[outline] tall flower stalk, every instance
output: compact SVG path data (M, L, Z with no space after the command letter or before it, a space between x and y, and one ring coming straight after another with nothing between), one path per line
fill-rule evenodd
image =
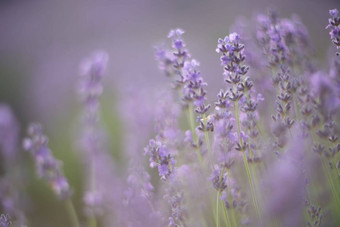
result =
M173 87L176 89L181 101L182 105L187 112L192 138L193 136L193 145L196 149L197 155L202 166L202 156L200 149L202 142L200 139L199 135L196 131L196 121L200 122L199 123L198 129L204 132L207 148L210 149L209 137L207 132L212 130L213 126L206 120L206 114L210 107L210 104L205 104L206 99L206 91L204 87L207 86L200 74L198 69L199 63L194 59L192 59L190 54L186 48L186 45L182 38L184 31L181 29L170 30L168 37L172 42L172 50L168 50L160 47L156 48L156 57L160 64L160 68L166 73L164 74L173 78ZM199 116L196 118L196 113Z
M100 171L104 168L112 169L112 167L106 166L112 164L109 154L106 153L105 140L106 135L100 126L100 101L99 99L103 91L102 79L103 80L108 60L108 56L107 53L99 51L94 53L81 64L81 74L79 80L79 94L81 98L83 106L82 124L80 136L80 149L82 152L85 163L89 168L89 179L87 189L84 196L85 211L89 219L90 226L96 226L96 219L103 214L105 208L105 204L108 199L106 192L109 188L105 189L102 181L106 179L105 173Z
M66 209L69 213L72 224L72 226L76 227L80 227L80 226L76 211L71 200L72 191L67 180L62 171L62 162L54 158L52 152L48 146L48 137L43 134L42 128L40 124L36 123L32 123L28 128L28 137L23 140L23 146L26 151L30 151L35 161L37 175L42 179L46 181L58 198L65 202Z
M245 77L250 67L244 64L245 60L245 55L243 54L244 46L240 41L240 36L236 33L231 33L230 35L218 40L217 53L221 53L221 63L224 69L225 80L230 90L224 95L233 103L234 109L234 114L236 121L238 140L235 149L242 153L245 168L249 183L254 206L256 211L257 217L260 218L260 212L255 190L254 180L248 163L247 152L250 156L250 151L253 147L250 147L244 132L241 128L240 111L242 108L247 113L248 121L248 125L256 123L253 113L256 109L257 104L256 100L250 98L250 92L253 85L249 77ZM242 100L242 96L246 96L246 100ZM255 131L253 136L257 136L258 133ZM255 127L250 127L255 130Z

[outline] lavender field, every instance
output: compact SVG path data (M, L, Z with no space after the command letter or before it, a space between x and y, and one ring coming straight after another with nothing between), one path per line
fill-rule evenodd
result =
M0 2L0 152L0 227L147 227L170 226L174 227L299 226L340 226L340 11L340 4L336 1L309 1L278 3L262 0L257 3L212 1L115 1L102 4L84 1L83 5L62 1L53 3L37 0L30 2Z

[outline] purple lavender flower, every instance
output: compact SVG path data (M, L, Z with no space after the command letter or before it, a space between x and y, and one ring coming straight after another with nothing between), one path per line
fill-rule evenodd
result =
M108 54L104 52L100 51L93 54L81 64L81 73L79 81L79 93L83 103L83 116L80 134L79 148L80 148L84 162L89 177L86 182L86 189L83 200L85 207L85 214L90 218L95 219L107 212L113 212L115 206L119 206L121 202L117 202L117 198L123 191L118 187L119 183L114 168L115 166L111 156L107 153L106 142L107 134L100 126L100 104L99 99L103 91L102 81L104 77L108 60Z
M174 167L175 161L174 157L170 153L168 149L161 141L157 140L150 140L148 145L145 149L145 155L149 155L150 167L153 168L157 167L162 180L165 180L169 177L172 172Z
M169 180L169 184L166 190L166 194L164 196L165 199L167 199L169 204L170 204L171 212L170 216L168 219L169 223L168 226L172 227L181 226L186 227L186 220L188 217L187 208L186 210L185 201L184 191L182 188L183 186L178 178L178 176L172 175Z
M170 31L168 36L172 41L172 46L173 50L166 49L162 46L155 48L156 52L156 58L159 62L160 68L164 72L166 76L169 76L173 78L173 87L176 89L180 89L184 86L184 81L183 68L186 61L190 59L190 54L186 48L186 46L182 38L184 31L181 29L175 29Z
M197 114L204 115L209 109L211 105L205 105L204 102L206 99L206 91L204 88L207 84L205 83L198 70L199 63L195 59L191 59L191 56L187 49L182 37L185 32L181 29L170 30L168 37L172 40L173 51L167 50L161 47L156 48L156 58L160 63L160 68L164 71L166 75L171 75L176 76L175 81L175 89L182 89L181 98L185 107L189 106L192 102L196 108L195 110ZM171 52L173 56L169 55Z
M272 170L266 174L263 186L263 192L265 196L265 211L267 218L274 217L278 218L283 224L291 226L301 226L301 215L303 212L305 195L304 190L305 185L302 170L305 164L301 158L304 155L302 138L296 138L290 145L286 153L278 160L272 164L273 166Z
M215 165L214 168L213 172L210 177L209 179L212 181L213 185L216 190L221 192L226 189L228 185L227 184L228 177L227 175L227 171L226 173L222 167L222 169L217 165Z
M84 121L86 121L89 126L95 124L98 120L99 97L102 93L103 89L101 81L102 81L106 67L108 59L108 55L104 52L96 52L89 58L84 61L81 66L81 75L79 85L79 93L82 99L84 106Z
M1 214L0 219L0 227L9 227L13 224L12 223L10 219L9 215Z
M194 59L190 61L185 62L184 67L184 80L185 84L183 90L184 96L184 100L187 102L192 102L192 100L195 107L196 107L195 112L201 115L202 116L209 110L210 106L211 105L205 105L204 102L206 99L206 91L204 88L208 84L204 82L202 76L201 78L200 73L198 70L199 63Z
M4 156L4 158L13 163L13 159L17 157L18 153L17 146L18 140L19 128L18 123L13 114L11 110L8 106L4 104L0 104L0 149L2 153Z
M340 47L340 18L339 13L337 9L332 9L334 10L330 10L329 13L331 16L331 18L329 18L328 24L326 28L326 29L330 28L330 32L329 32L331 39L333 43L336 47L338 50ZM339 55L339 53L336 54Z
M22 225L26 223L26 219L25 215L23 211L23 207L22 200L25 196L23 189L23 183L24 179L22 170L21 169L22 163L20 153L18 153L18 144L19 126L17 121L14 115L11 110L8 106L4 104L0 104L0 149L4 167L4 175L1 176L0 183L0 198L1 204L3 211L10 215L13 222L17 225Z
M32 123L28 128L28 138L25 138L23 142L23 146L26 151L30 151L35 161L37 173L39 177L48 182L48 183L56 195L61 199L67 199L71 196L72 192L68 182L61 170L62 162L54 158L52 152L48 147L48 138L43 134L41 125L37 123Z

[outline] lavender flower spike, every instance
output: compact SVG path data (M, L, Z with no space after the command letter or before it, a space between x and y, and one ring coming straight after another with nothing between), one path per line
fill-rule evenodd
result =
M166 180L171 174L173 170L175 162L175 160L171 154L170 153L168 149L161 141L157 140L150 140L149 144L145 149L145 154L146 154L150 157L149 159L151 168L157 167L162 180Z
M61 168L62 166L62 162L54 158L51 150L47 146L48 142L48 138L43 134L41 125L36 123L32 123L28 128L28 133L29 137L24 139L23 144L24 149L31 152L35 160L37 173L39 177L47 181L50 186L56 195L61 199L68 199L72 193L70 187L66 178L62 172Z
M19 127L17 121L14 116L11 110L8 106L4 104L0 104L0 149L5 158L10 160L11 162L17 155L17 144L19 131Z
M330 28L330 30L329 34L332 41L337 48L338 49L340 49L340 15L337 9L334 9L329 11L331 18L329 18L329 22L326 28L326 29ZM340 55L339 51L336 55Z
M99 98L102 93L103 89L101 82L106 68L108 59L108 55L104 52L97 52L89 58L85 60L81 66L81 76L79 92L83 101L86 115L84 116L87 123L90 126L94 124L98 121Z

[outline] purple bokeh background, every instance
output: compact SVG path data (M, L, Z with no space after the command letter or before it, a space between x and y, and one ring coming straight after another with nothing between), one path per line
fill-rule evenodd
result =
M223 36L228 33L230 27L238 17L245 17L251 21L256 12L263 12L270 7L276 7L284 18L297 13L308 28L315 46L317 57L325 57L330 44L327 30L322 32L327 23L328 9L340 6L339 1L331 0L271 1L267 0L251 1L242 0L236 1L213 0L209 1L197 0L175 0L169 1L161 0L77 1L58 0L60 1L33 0L31 1L1 1L0 6L0 57L7 70L15 69L17 76L9 79L24 81L14 85L10 92L0 94L0 100L7 102L16 109L15 105L25 106L25 113L20 113L30 119L40 119L51 124L68 115L71 108L75 102L75 82L78 74L78 66L82 59L95 50L100 49L106 50L110 56L107 77L105 81L107 93L124 96L125 88L137 86L159 90L159 86L166 87L168 82L158 70L153 54L153 46L162 41L166 41L166 35L171 28L180 27L186 31L185 39L192 54L201 64L202 75L209 85L209 96L214 97L220 86L222 70L218 56L215 52L217 38ZM10 96L19 96L18 103L12 104ZM1 80L2 86L6 86L6 81Z

